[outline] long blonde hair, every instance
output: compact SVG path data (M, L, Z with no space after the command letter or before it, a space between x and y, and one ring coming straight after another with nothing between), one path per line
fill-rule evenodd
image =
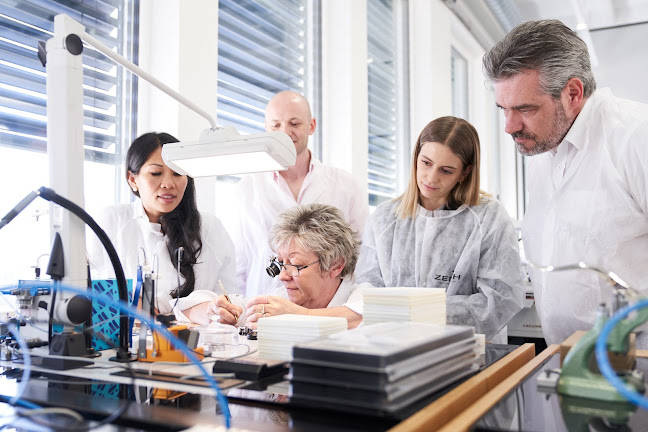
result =
M427 124L418 137L413 155L409 182L406 191L395 200L399 202L395 213L401 218L416 218L420 197L420 193L417 182L417 162L423 144L433 142L440 143L448 147L453 153L459 157L463 164L463 168L472 167L466 178L455 186L451 191L447 203L449 208L455 209L464 204L471 206L477 205L485 194L480 191L480 146L478 134L474 127L465 120L451 116L444 116L436 119Z

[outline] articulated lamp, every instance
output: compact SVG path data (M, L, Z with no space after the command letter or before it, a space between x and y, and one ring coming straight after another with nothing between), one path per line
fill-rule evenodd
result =
M65 15L56 15L54 22L54 36L39 48L39 58L46 64L47 80L48 155L50 170L50 187L63 197L82 208L84 207L83 170L84 158L83 105L83 77L81 56L84 42L208 120L212 128L202 134L197 143L177 143L164 145L163 159L170 167L180 173L192 176L222 175L287 169L296 162L296 151L290 138L282 132L241 135L232 127L218 128L213 118L205 111L131 62L111 50L87 33L82 25ZM85 223L72 214L52 209L50 227L52 239L57 232L61 234L66 273L62 280L66 285L87 288L87 274L85 250ZM128 316L121 315L120 320L120 352L128 357ZM122 271L117 283L121 300L128 301L126 282Z
M242 135L232 126L220 128L209 114L181 95L139 67L108 48L91 36L83 31L78 35L81 40L91 46L128 70L149 82L173 98L208 120L212 127L204 131L197 142L185 142L166 144L163 148L162 157L166 164L176 172L193 177L239 174L268 171L285 170L296 162L296 151L291 139L284 132L272 132Z
M249 173L254 172L283 170L290 166L294 165L296 158L296 150L292 141L284 132L273 132L245 135L240 135L236 129L231 126L214 130L210 129L203 132L197 142L182 142L165 144L162 149L162 156L165 164L178 173L195 177Z

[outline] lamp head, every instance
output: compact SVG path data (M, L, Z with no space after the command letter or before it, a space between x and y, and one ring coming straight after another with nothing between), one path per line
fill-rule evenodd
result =
M294 144L288 135L279 131L242 135L232 126L204 131L197 142L182 142L165 144L162 149L162 157L166 165L178 173L192 177L239 174L268 171L285 170L296 162L296 152Z

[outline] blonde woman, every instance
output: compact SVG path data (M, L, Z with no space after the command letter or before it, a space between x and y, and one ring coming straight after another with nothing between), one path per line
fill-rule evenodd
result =
M211 311L219 316L219 322L232 325L245 323L249 328L255 328L259 318L287 314L295 314L342 317L347 319L348 328L355 328L362 320L362 297L353 281L353 275L358 257L360 242L356 232L338 208L326 204L313 203L293 207L280 214L269 235L270 245L275 254L268 268L268 274L273 277L277 276L283 285L267 293L249 298L243 303L235 299L233 305L222 295L211 303Z
M368 282L375 286L396 287L426 287L445 288L447 295L447 323L452 324L472 325L489 340L496 343L506 343L506 324L521 309L524 295L521 276L517 237L511 220L499 202L479 190L480 145L477 132L467 121L454 117L441 117L429 123L422 131L416 143L408 188L401 197L378 206L367 222L356 272L357 283Z

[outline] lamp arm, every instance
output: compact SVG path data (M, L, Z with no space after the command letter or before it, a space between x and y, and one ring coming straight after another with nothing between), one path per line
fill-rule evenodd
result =
M177 92L122 56L109 49L102 43L85 32L81 33L83 34L78 35L82 40L117 63L161 90L171 97L203 117L208 120L213 129L217 129L218 127L213 117L188 99Z

